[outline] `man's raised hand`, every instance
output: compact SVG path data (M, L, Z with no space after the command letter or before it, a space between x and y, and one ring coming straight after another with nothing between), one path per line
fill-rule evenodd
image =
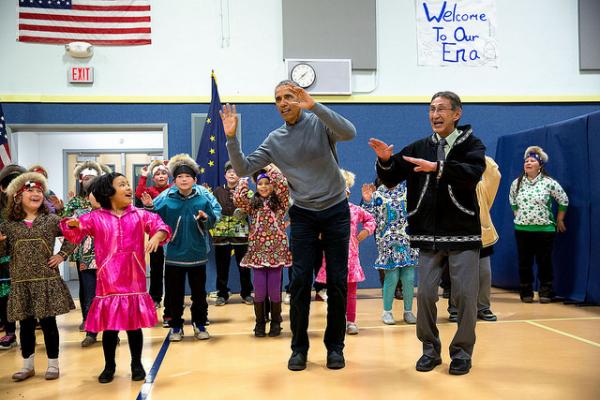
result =
M238 120L238 116L236 110L236 105L224 104L222 110L219 111L222 121L225 133L228 138L232 138L235 137L237 128Z
M368 143L370 147L374 150L378 158L385 162L386 162L392 157L394 145L388 145L384 142L380 140L374 138L370 138Z

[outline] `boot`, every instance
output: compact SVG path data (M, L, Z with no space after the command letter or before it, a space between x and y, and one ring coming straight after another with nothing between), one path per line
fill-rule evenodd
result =
M281 314L281 301L279 302L271 302L271 314L270 329L268 335L270 337L275 337L280 335L282 329L281 326L282 319Z
M265 327L266 323L265 318L265 313L264 302L254 302L254 309L256 318L256 322L254 330L254 335L257 337L266 337Z

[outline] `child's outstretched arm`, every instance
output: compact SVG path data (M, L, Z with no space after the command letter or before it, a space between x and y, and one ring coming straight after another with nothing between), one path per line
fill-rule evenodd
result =
M250 194L248 186L248 182L247 178L241 178L235 190L233 195L233 199L234 205L238 208L243 210L247 215L251 215L250 198Z
M92 225L87 222L91 213L90 213L78 218L63 218L60 222L59 226L62 233L66 240L71 243L76 245L80 243L87 236L94 236L94 232L90 229Z
M169 232L162 230L160 230L154 234L148 241L145 248L146 253L148 253L155 252L162 243L170 236Z
M366 211L361 208L357 208L357 212L359 213L359 221L362 225L363 228L357 236L357 239L359 242L365 239L374 233L376 226L376 222L374 218L370 213Z
M273 186L273 190L283 208L287 210L289 206L289 190L287 180L279 170L273 165L267 172Z

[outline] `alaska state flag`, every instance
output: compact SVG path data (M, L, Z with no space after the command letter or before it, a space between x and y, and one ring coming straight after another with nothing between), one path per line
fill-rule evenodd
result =
M212 90L211 101L208 111L207 117L198 149L196 160L201 172L197 179L199 184L207 183L212 189L225 184L224 171L224 165L229 159L228 153L226 147L226 138L219 112L221 109L221 104L215 77L214 72L211 75Z

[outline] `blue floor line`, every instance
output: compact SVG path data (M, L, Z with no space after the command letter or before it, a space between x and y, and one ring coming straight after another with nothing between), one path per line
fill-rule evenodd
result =
M150 400L150 393L161 365L168 349L170 342L169 338L169 334L167 333L160 350L150 370L147 375L145 380L136 399L139 400Z

